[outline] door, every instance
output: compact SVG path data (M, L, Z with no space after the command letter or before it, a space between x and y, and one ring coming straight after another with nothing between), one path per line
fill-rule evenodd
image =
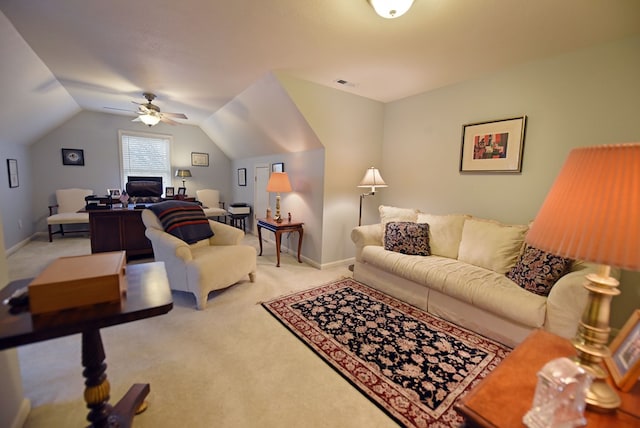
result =
M254 192L253 230L255 234L257 230L257 218L266 218L266 211L269 206L269 194L266 190L269 178L269 165L256 165L255 168L254 177L255 181Z

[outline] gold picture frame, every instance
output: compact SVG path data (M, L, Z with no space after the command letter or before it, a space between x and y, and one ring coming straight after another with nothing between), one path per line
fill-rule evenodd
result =
M622 391L626 392L632 389L640 376L640 309L636 309L632 314L618 334L611 343L609 347L611 355L605 358L606 365L617 387Z

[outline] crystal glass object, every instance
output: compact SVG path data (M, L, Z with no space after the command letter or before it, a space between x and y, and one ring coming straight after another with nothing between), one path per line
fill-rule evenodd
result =
M592 381L592 376L574 362L568 358L559 358L550 361L537 373L538 381L532 407L523 418L524 424L530 428L569 428L587 425L584 417L585 401L586 393Z

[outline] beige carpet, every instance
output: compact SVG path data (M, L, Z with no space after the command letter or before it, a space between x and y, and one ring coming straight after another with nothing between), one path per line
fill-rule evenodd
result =
M280 268L275 268L275 247L265 242L264 256L258 258L257 282L245 282L211 295L206 311L195 311L195 300L190 294L174 292L174 309L166 315L102 329L113 405L133 383L150 383L149 409L133 420L136 427L394 427L395 423L275 320L259 303L350 275L347 267L320 270L296 262L292 255L283 254ZM86 427L86 410L82 397L84 387L80 359L80 335L75 335L20 347L18 351L25 393L33 407L25 427ZM33 276L57 256L90 253L89 239L68 237L49 243L44 237L30 243L9 257L10 279ZM258 239L250 235L245 238L245 243L258 247Z

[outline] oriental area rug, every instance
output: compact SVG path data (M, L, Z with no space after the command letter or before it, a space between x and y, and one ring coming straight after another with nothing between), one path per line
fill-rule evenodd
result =
M454 409L454 403L497 366L510 353L510 348L445 321L351 279L342 279L328 284L263 303L263 307L353 385L401 425L412 427L459 427L464 420Z

